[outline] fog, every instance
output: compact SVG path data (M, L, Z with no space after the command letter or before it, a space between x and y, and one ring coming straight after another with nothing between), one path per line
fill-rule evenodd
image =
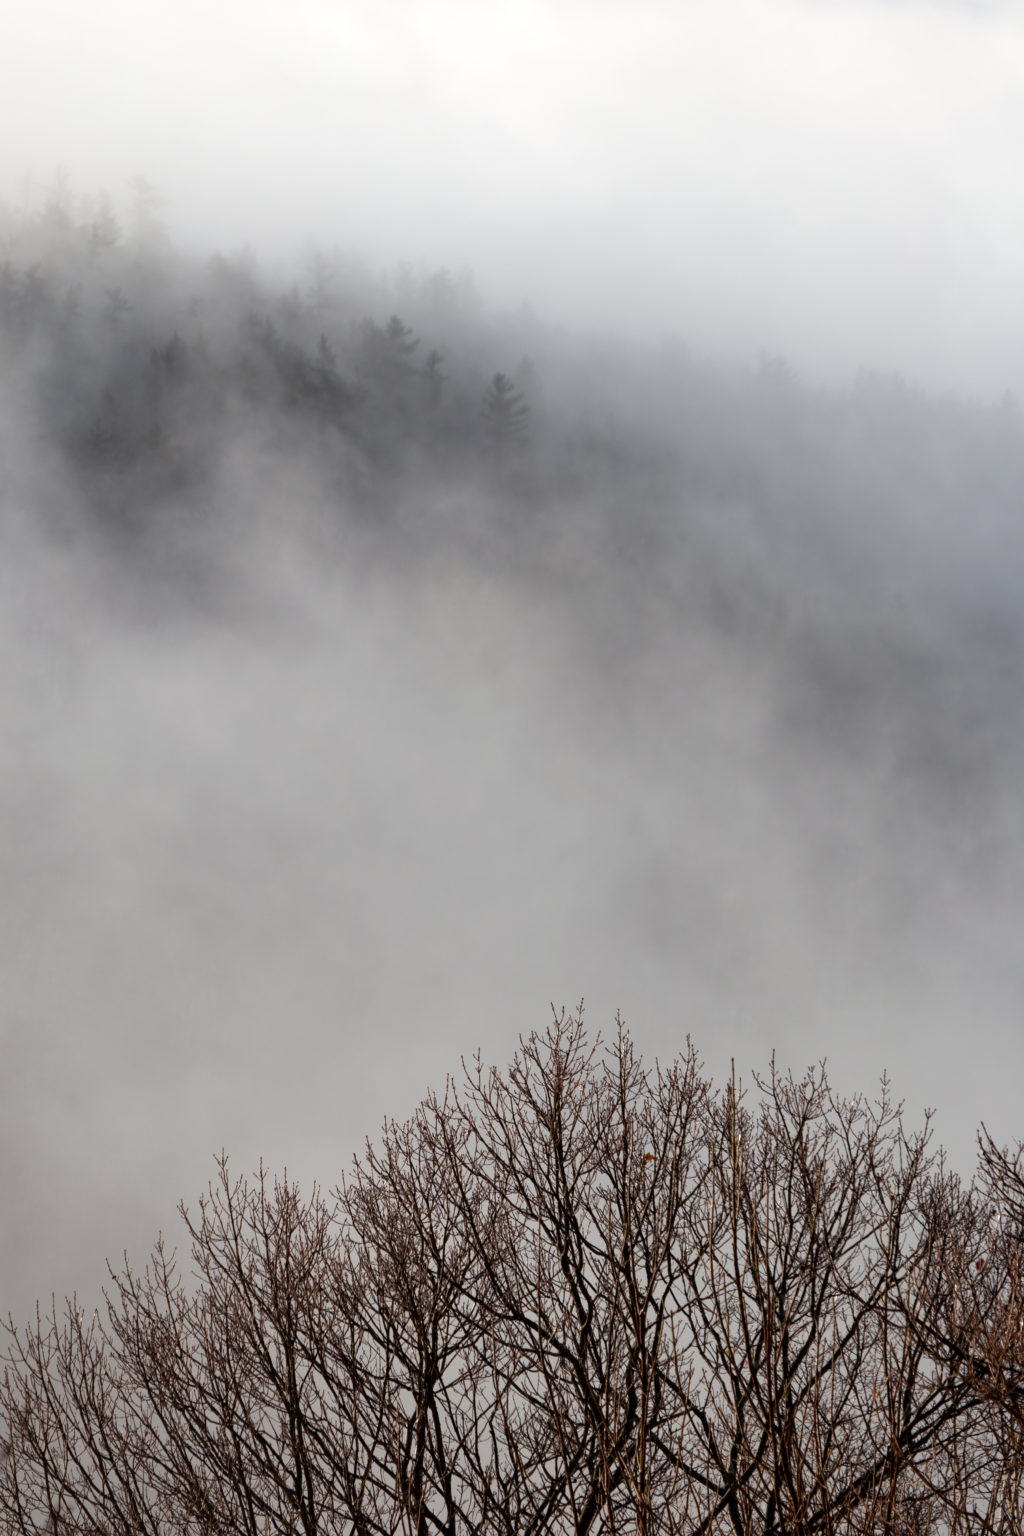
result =
M844 0L646 0L628 10L609 0L530 0L497 9L462 0L362 0L158 5L151 0L41 0L12 8L0 67L0 174L9 187L44 186L59 163L81 184L119 192L128 178L143 173L166 194L181 239L293 261L306 244L338 244L375 262L473 268L492 304L534 304L552 319L657 336L675 330L693 343L749 359L765 348L835 380L864 367L901 371L943 387L997 394L1024 385L1017 317L1024 217L1015 189L1024 118L1024 20L1018 3Z
M646 1055L672 1056L690 1033L715 1072L827 1060L841 1090L871 1092L886 1069L914 1119L934 1105L938 1135L966 1172L982 1118L1000 1140L1021 1135L1024 825L1022 424L1009 271L1022 252L1006 190L1024 26L1011 7L723 4L730 26L687 7L526 7L495 21L468 7L253 6L245 14L102 5L88 16L50 1L18 17L0 89L19 143L3 134L0 420L0 1030L0 1314L73 1289L91 1297L125 1248L138 1257L204 1185L223 1146L240 1172L265 1162L330 1186L386 1114L401 1117L475 1049L499 1062L565 1003L606 1031L620 1008ZM529 411L526 430L495 414L492 379L500 371ZM123 185L141 171L164 198Z

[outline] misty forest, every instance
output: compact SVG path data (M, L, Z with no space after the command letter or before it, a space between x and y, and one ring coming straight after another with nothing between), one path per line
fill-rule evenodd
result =
M44 196L0 205L0 443L4 1040L0 1126L6 1194L0 1309L9 1319L0 1389L0 1529L4 1536L259 1536L666 1533L1019 1532L1024 1528L1024 1199L1019 1086L1024 854L1024 423L1017 400L938 393L886 372L811 381L774 353L728 363L700 354L669 321L658 343L483 301L469 272L402 266L384 273L339 248L312 249L293 267L178 244L161 193L138 178L118 205L57 175Z

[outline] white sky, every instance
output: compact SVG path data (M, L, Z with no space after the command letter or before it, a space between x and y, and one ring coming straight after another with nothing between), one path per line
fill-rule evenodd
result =
M61 162L84 191L104 183L117 198L130 175L145 174L165 192L176 235L295 258L311 243L341 244L384 264L404 259L473 269L485 295L504 304L529 300L551 318L667 333L753 357L761 348L783 351L808 371L875 366L986 393L1024 385L1020 320L1024 241L1024 9L1018 4L859 3L847 0L525 0L503 5L450 0L9 0L0 60L0 177L16 196L28 175L43 186Z

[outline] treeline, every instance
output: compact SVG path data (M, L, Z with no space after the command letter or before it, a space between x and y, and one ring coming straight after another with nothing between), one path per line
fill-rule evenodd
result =
M470 280L440 271L378 277L339 253L311 254L298 281L285 286L263 279L248 256L186 257L171 245L158 195L143 180L134 184L121 217L106 198L77 197L60 175L39 206L18 212L0 203L0 376L21 435L5 457L3 490L23 498L41 457L61 467L80 498L101 519L149 525L168 501L207 514L216 501L226 455L239 443L306 468L311 488L340 519L367 509L381 522L409 495L471 483L486 494L557 511L578 508L617 546L659 554L683 526L705 559L700 509L743 506L756 511L767 562L830 561L838 541L850 545L885 530L912 583L922 567L905 546L932 525L946 537L966 506L996 537L1018 522L1018 489L1024 470L1024 426L1013 398L989 405L930 397L898 379L865 375L842 390L807 388L781 359L763 356L750 368L721 368L694 358L678 339L648 352L610 337L570 337L526 312L498 319L483 312Z
M218 470L225 446L248 434L281 454L306 456L339 509L382 504L403 475L446 476L489 469L506 490L526 466L534 422L528 359L497 355L497 342L469 335L462 310L472 311L472 292L444 272L404 278L406 301L435 323L427 339L396 312L365 313L360 301L388 301L379 283L352 280L341 258L311 257L302 283L276 293L258 278L247 258L191 260L174 252L159 215L160 198L144 181L135 184L126 231L107 200L75 199L61 179L42 208L30 215L0 214L0 344L8 388L19 394L41 443L56 450L88 504L100 515L129 511L143 523L167 499L202 501ZM450 340L439 333L446 319L457 334Z
M12 1327L0 1398L0 1529L12 1536L137 1536L353 1532L353 1536L587 1533L937 1533L1019 1533L1024 1515L1024 1159L983 1138L978 1179L965 1188L889 1097L839 1099L820 1070L713 1087L690 1047L670 1066L645 1068L623 1028L605 1049L564 1013L544 1035L528 1038L506 1072L474 1064L403 1125L388 1123L334 1195L302 1194L286 1179L235 1180L226 1166L195 1211L182 1210L189 1252L180 1259L161 1241L147 1266L112 1273L105 1315L86 1316L73 1300L24 1329Z
M195 258L174 249L154 190L139 181L120 217L106 200L76 197L60 178L36 209L0 208L0 514L58 535L67 549L83 527L194 591L227 591L226 574L246 580L255 528L309 542L318 560L370 558L470 562L506 578L546 582L581 620L580 634L607 626L638 654L666 616L782 660L800 696L821 701L815 719L846 735L906 714L906 697L921 686L957 696L937 709L954 743L979 740L968 714L979 687L1011 688L1023 646L1015 572L1024 554L1019 488L1024 479L1024 421L1013 397L988 403L930 396L896 378L863 375L845 388L809 387L778 357L731 369L695 358L677 338L647 350L610 335L570 335L524 311L499 318L485 313L468 278L405 269L383 278L338 253L316 252L290 285L262 278L248 256ZM955 684L941 654L954 647L982 680Z

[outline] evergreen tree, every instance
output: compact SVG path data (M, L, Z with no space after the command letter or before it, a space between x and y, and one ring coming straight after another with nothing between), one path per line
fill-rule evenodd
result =
M511 378L506 374L499 372L494 375L485 393L482 410L485 440L488 446L497 458L502 459L509 450L522 445L526 441L529 430L529 406L523 393L517 390Z

